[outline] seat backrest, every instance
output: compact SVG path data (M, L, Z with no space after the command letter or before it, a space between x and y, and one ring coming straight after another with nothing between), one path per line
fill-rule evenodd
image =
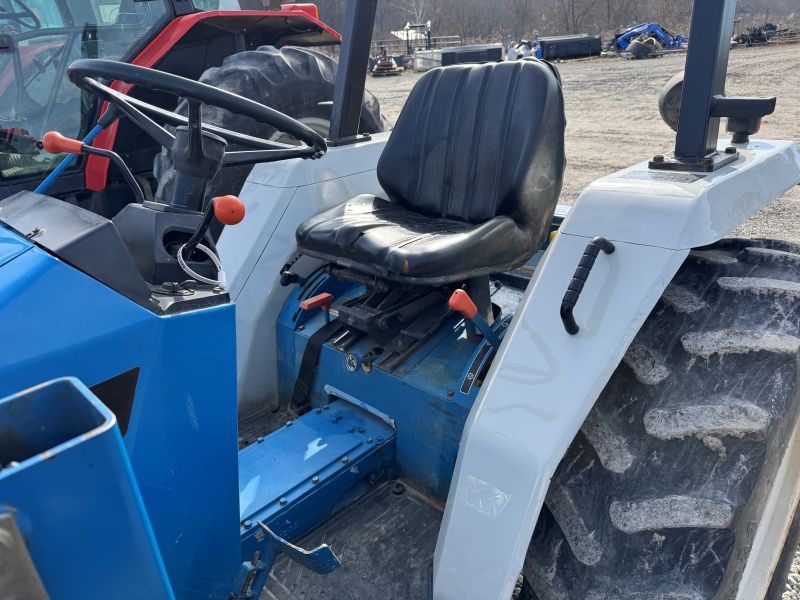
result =
M565 162L564 147L565 119L561 86L554 67L537 59L509 62L454 66L431 70L419 79L407 101L378 163L377 172L380 183L391 201L429 215L475 223L484 222L500 215L508 215L537 238L546 234L560 193Z

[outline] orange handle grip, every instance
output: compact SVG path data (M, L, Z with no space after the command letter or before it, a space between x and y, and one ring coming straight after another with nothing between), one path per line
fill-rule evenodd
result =
M334 299L331 293L323 293L303 301L299 304L302 310L308 310L319 307L328 312Z
M42 143L45 150L52 154L68 153L77 154L83 154L83 142L65 137L59 133L54 131L50 131L43 136Z
M464 290L458 289L450 296L449 303L450 308L461 313L466 319L472 319L477 313L477 308L469 296Z
M235 225L241 222L245 215L245 207L243 203L237 196L230 195L214 198L214 212L217 219L225 225Z

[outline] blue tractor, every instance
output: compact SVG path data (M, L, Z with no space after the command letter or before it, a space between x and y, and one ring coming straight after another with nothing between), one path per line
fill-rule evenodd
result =
M795 523L800 455L800 398L796 384L800 346L800 247L785 242L726 238L742 221L800 182L800 151L793 141L750 139L777 99L723 96L734 0L702 0L693 8L693 38L678 102L675 149L591 183L571 209L557 205L565 166L565 114L560 76L553 65L535 58L433 69L419 79L392 131L363 131L364 88L377 0L349 0L332 104L325 101L326 124L294 117L225 88L140 65L94 57L59 63L86 106L106 106L95 127L131 131L169 153L169 186L152 197L119 152L51 131L40 141L48 156L109 161L133 197L110 220L51 189L16 192L0 204L0 600L266 600L548 600L770 598L781 591L800 533ZM208 49L204 37L240 27L247 15L227 14L193 32L193 52ZM207 195L223 168L249 168L239 194ZM244 46L234 65L258 64L278 51ZM284 27L295 15L275 12L263 27ZM166 96L183 99L175 111L157 105ZM733 137L719 140L720 117Z
M682 48L686 41L682 36L671 32L657 23L644 23L629 28L622 32L614 35L610 41L609 50L616 52L630 52L638 58L645 58L654 53L658 53L667 50L676 50Z

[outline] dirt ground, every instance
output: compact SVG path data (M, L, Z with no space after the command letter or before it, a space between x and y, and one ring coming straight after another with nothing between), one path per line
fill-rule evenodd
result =
M567 120L566 139L567 166L560 203L572 204L587 185L596 179L671 149L674 144L674 133L660 119L656 97L666 82L684 67L685 54L644 61L617 59L599 59L558 63L563 82ZM730 51L727 95L778 96L776 112L765 118L761 130L754 138L800 140L800 45L764 49L753 48ZM742 225L734 234L745 237L769 237L800 242L800 187L796 187ZM422 74L410 72L398 77L368 78L367 87L379 98L382 112L391 123L395 122L411 89Z
M566 141L567 167L560 203L572 204L587 185L596 179L669 150L674 146L674 134L661 120L657 105L657 97L664 84L676 73L683 69L685 55L673 55L643 62L620 59L601 59L567 62L558 65L562 77L567 118ZM729 61L727 95L778 96L775 114L764 118L761 131L753 138L772 139L789 139L800 143L800 45L732 50ZM767 237L800 242L800 185L757 213L731 235L744 237ZM413 86L422 74L408 72L400 77L370 78L366 85L380 100L383 113L390 122L395 122ZM800 600L800 551L797 552L782 600Z

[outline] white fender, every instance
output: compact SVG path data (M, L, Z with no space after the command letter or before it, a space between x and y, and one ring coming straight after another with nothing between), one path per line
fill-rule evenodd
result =
M649 171L645 162L595 181L581 194L536 272L471 412L463 436L434 559L434 600L509 600L518 577L552 474L628 347L691 248L719 240L776 197L800 182L800 152L794 142L758 140L740 148L741 158L711 174ZM574 311L580 330L574 337L566 333L559 317L560 303L587 243L597 235L613 241L617 250L611 255L600 254ZM721 140L720 149L731 144Z

